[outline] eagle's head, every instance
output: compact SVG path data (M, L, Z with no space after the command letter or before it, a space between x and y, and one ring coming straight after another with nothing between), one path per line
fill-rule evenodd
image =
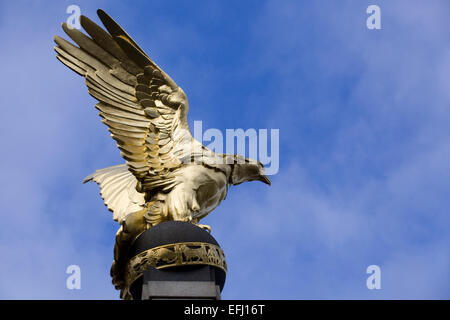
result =
M245 158L246 159L238 159L243 161L239 161L232 165L232 170L230 179L232 185L237 185L243 182L250 181L260 181L269 185L271 185L270 179L266 176L264 167L261 162ZM237 157L241 158L240 156Z

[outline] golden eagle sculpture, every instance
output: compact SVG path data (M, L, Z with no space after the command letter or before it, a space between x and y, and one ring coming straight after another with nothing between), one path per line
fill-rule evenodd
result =
M166 221L186 221L196 224L219 205L226 196L229 186L255 180L270 184L261 163L241 156L214 153L192 137L187 121L188 101L185 93L138 45L111 17L102 10L97 10L98 15L107 31L86 17L80 16L80 23L87 35L63 23L62 29L77 45L71 43L58 36L54 38L57 57L62 63L85 78L89 94L100 102L95 105L116 143L126 163L98 170L86 178L83 182L94 181L99 184L101 197L115 219L121 226L117 233L111 274L116 289L123 289L124 261L128 247L138 235L154 225ZM199 225L209 230L209 226Z

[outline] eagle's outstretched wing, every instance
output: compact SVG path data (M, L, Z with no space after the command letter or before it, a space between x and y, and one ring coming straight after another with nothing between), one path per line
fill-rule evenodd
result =
M96 106L116 143L130 171L142 185L143 191L159 188L169 189L176 183L172 172L182 165L183 151L191 144L202 145L193 139L187 123L188 101L182 89L160 68L153 62L117 23L102 10L98 10L98 14L108 32L84 16L80 17L81 25L89 36L75 29L71 29L64 23L62 27L78 47L55 35L57 58L67 66L85 78L89 93L100 102Z
M127 215L144 209L145 203L146 203L144 194L137 191L136 186L137 180L128 169L127 164L123 164L97 170L92 174L86 177L83 182L93 181L99 184L100 188L100 194L103 199L105 204L110 211L113 212L113 219L121 224L123 222Z

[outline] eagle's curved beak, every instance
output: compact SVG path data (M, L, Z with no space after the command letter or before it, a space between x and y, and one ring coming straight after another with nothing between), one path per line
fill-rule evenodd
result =
M271 181L269 179L266 175L261 175L258 180L270 186L271 185Z

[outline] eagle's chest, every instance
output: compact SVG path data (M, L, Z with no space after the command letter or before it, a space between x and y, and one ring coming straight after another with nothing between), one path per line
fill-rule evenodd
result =
M185 178L181 186L187 194L191 194L193 203L192 207L195 207L198 203L198 212L194 215L203 217L217 207L226 196L227 192L227 179L224 173L201 165L191 165L183 169L183 175Z

